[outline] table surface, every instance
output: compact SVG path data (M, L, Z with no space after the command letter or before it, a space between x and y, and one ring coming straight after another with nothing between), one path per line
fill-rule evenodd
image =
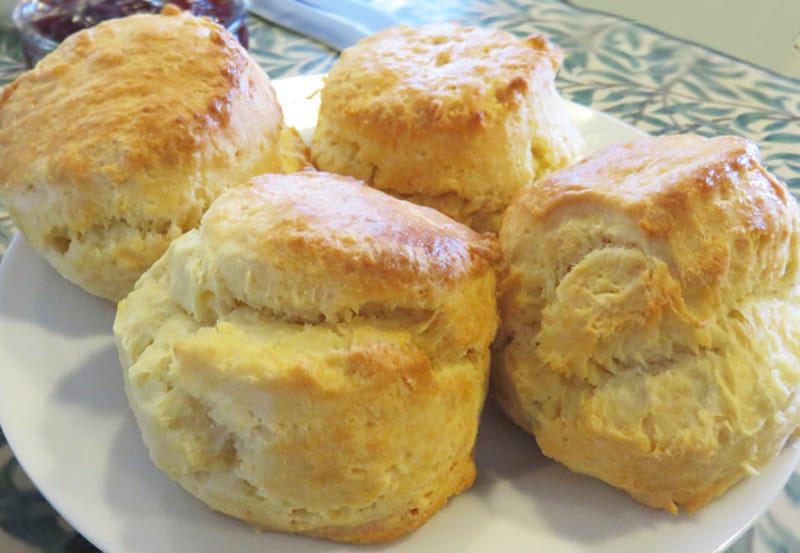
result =
M738 13L728 7L746 2L679 0L669 3L635 2L628 0L576 0L571 3L560 0L439 0L434 4L420 0L372 0L374 4L410 24L457 20L466 24L499 27L521 36L536 32L545 33L563 48L565 56L557 83L566 98L606 112L652 134L693 132L705 135L736 134L750 138L761 146L764 164L789 185L797 196L800 191L800 80L790 77L799 66L800 50L795 54L791 24L800 32L800 3L783 0L760 0L758 12L746 12L748 34L740 30L741 18L733 18L734 24L719 13ZM65 524L28 481L0 432L0 553L82 553L97 551ZM311 40L254 19L249 19L252 53L272 78L325 72L335 60L337 53ZM800 472L796 472L767 512L727 552L769 552L800 553ZM14 31L0 30L0 86L11 81L23 70L18 39ZM0 205L0 254L15 231L4 207ZM775 23L774 32L755 33L766 20Z
M658 29L680 38L697 43L782 74L800 78L800 2L789 0L758 0L758 9L753 9L753 3L746 0L674 0L667 2L643 2L639 0L570 0L574 5L617 14Z

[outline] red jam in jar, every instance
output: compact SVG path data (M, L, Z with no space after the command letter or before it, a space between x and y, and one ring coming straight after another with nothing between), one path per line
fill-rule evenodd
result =
M206 16L225 27L238 38L239 42L247 49L248 43L248 32L245 20L245 9L244 0L145 0L27 0L20 4L15 15L17 26L21 30L23 50L28 64L32 65L68 36L82 29L89 28L105 20L141 13L159 13L165 4L170 3L197 16Z

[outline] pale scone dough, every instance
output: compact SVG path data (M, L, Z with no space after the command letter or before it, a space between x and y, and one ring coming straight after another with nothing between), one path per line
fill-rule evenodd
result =
M528 188L510 207L499 235L508 267L498 287L502 324L498 339L493 385L499 405L521 426L534 434L543 452L578 472L589 474L621 488L645 504L675 512L679 505L695 511L773 458L800 425L800 285L798 279L800 232L797 203L786 187L761 166L757 147L742 138L726 136L711 139L688 135L641 139L601 150L583 162L557 172Z
M347 177L309 172L285 176L267 175L218 197L198 228L179 238L119 305L114 329L124 370L127 395L154 463L207 505L266 529L303 533L349 542L386 541L409 532L429 519L450 497L471 486L475 476L473 449L488 380L489 349L497 324L494 269L499 261L499 247L494 236L480 235L433 210L398 200Z

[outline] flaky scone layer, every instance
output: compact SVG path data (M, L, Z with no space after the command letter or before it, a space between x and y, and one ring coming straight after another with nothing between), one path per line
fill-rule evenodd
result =
M639 140L606 148L580 163L557 172L526 190L510 207L499 235L508 267L499 285L501 319L493 384L498 403L521 426L534 434L543 452L579 472L593 475L621 488L645 504L675 512L678 505L694 511L773 458L800 425L800 290L798 279L800 228L797 203L786 188L761 166L755 145L736 137L705 138L683 135Z
M205 215L199 228L179 238L119 305L114 329L125 374L126 391L154 463L211 507L267 529L304 533L347 542L385 541L407 533L425 522L452 496L471 486L476 474L472 454L488 379L489 349L497 324L494 269L500 253L494 237L482 236L428 208L400 201L348 178L320 173L300 173L289 176L268 175L220 196Z

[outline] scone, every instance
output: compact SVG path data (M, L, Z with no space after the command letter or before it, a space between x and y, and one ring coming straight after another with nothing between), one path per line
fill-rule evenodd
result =
M347 177L309 172L290 175L265 175L219 196L198 227L176 240L119 305L114 326L129 400L154 463L210 507L266 529L304 533L350 543L391 540L416 528L474 480L473 448L488 380L489 348L497 326L494 269L499 260L499 247L494 236L478 234L435 211L398 200Z
M676 512L679 506L695 511L773 458L800 426L800 285L798 279L800 227L797 203L786 187L762 168L757 147L742 138L727 136L710 139L689 135L641 139L601 150L582 162L550 175L524 191L509 208L499 237L508 266L499 286L501 320L492 392L508 416L534 435L542 451L577 472L592 475L624 490L643 504Z
M212 200L232 183L240 183L261 173L297 170L305 166L305 146L295 130L287 128L269 78L226 30L206 18L196 18L169 5L162 15L139 15L108 21L69 37L56 50L6 88L0 100L0 187L13 220L32 247L65 277L95 295L117 301L131 290L136 279L161 255L172 240L196 225Z
M553 81L561 59L561 51L543 36L532 36L522 41L503 31L450 24L433 24L415 28L401 26L384 30L345 50L330 70L321 93L321 105L311 147L312 162L322 170L351 175L393 195L435 208L479 231L497 231L503 211L521 187L576 158L584 144Z

